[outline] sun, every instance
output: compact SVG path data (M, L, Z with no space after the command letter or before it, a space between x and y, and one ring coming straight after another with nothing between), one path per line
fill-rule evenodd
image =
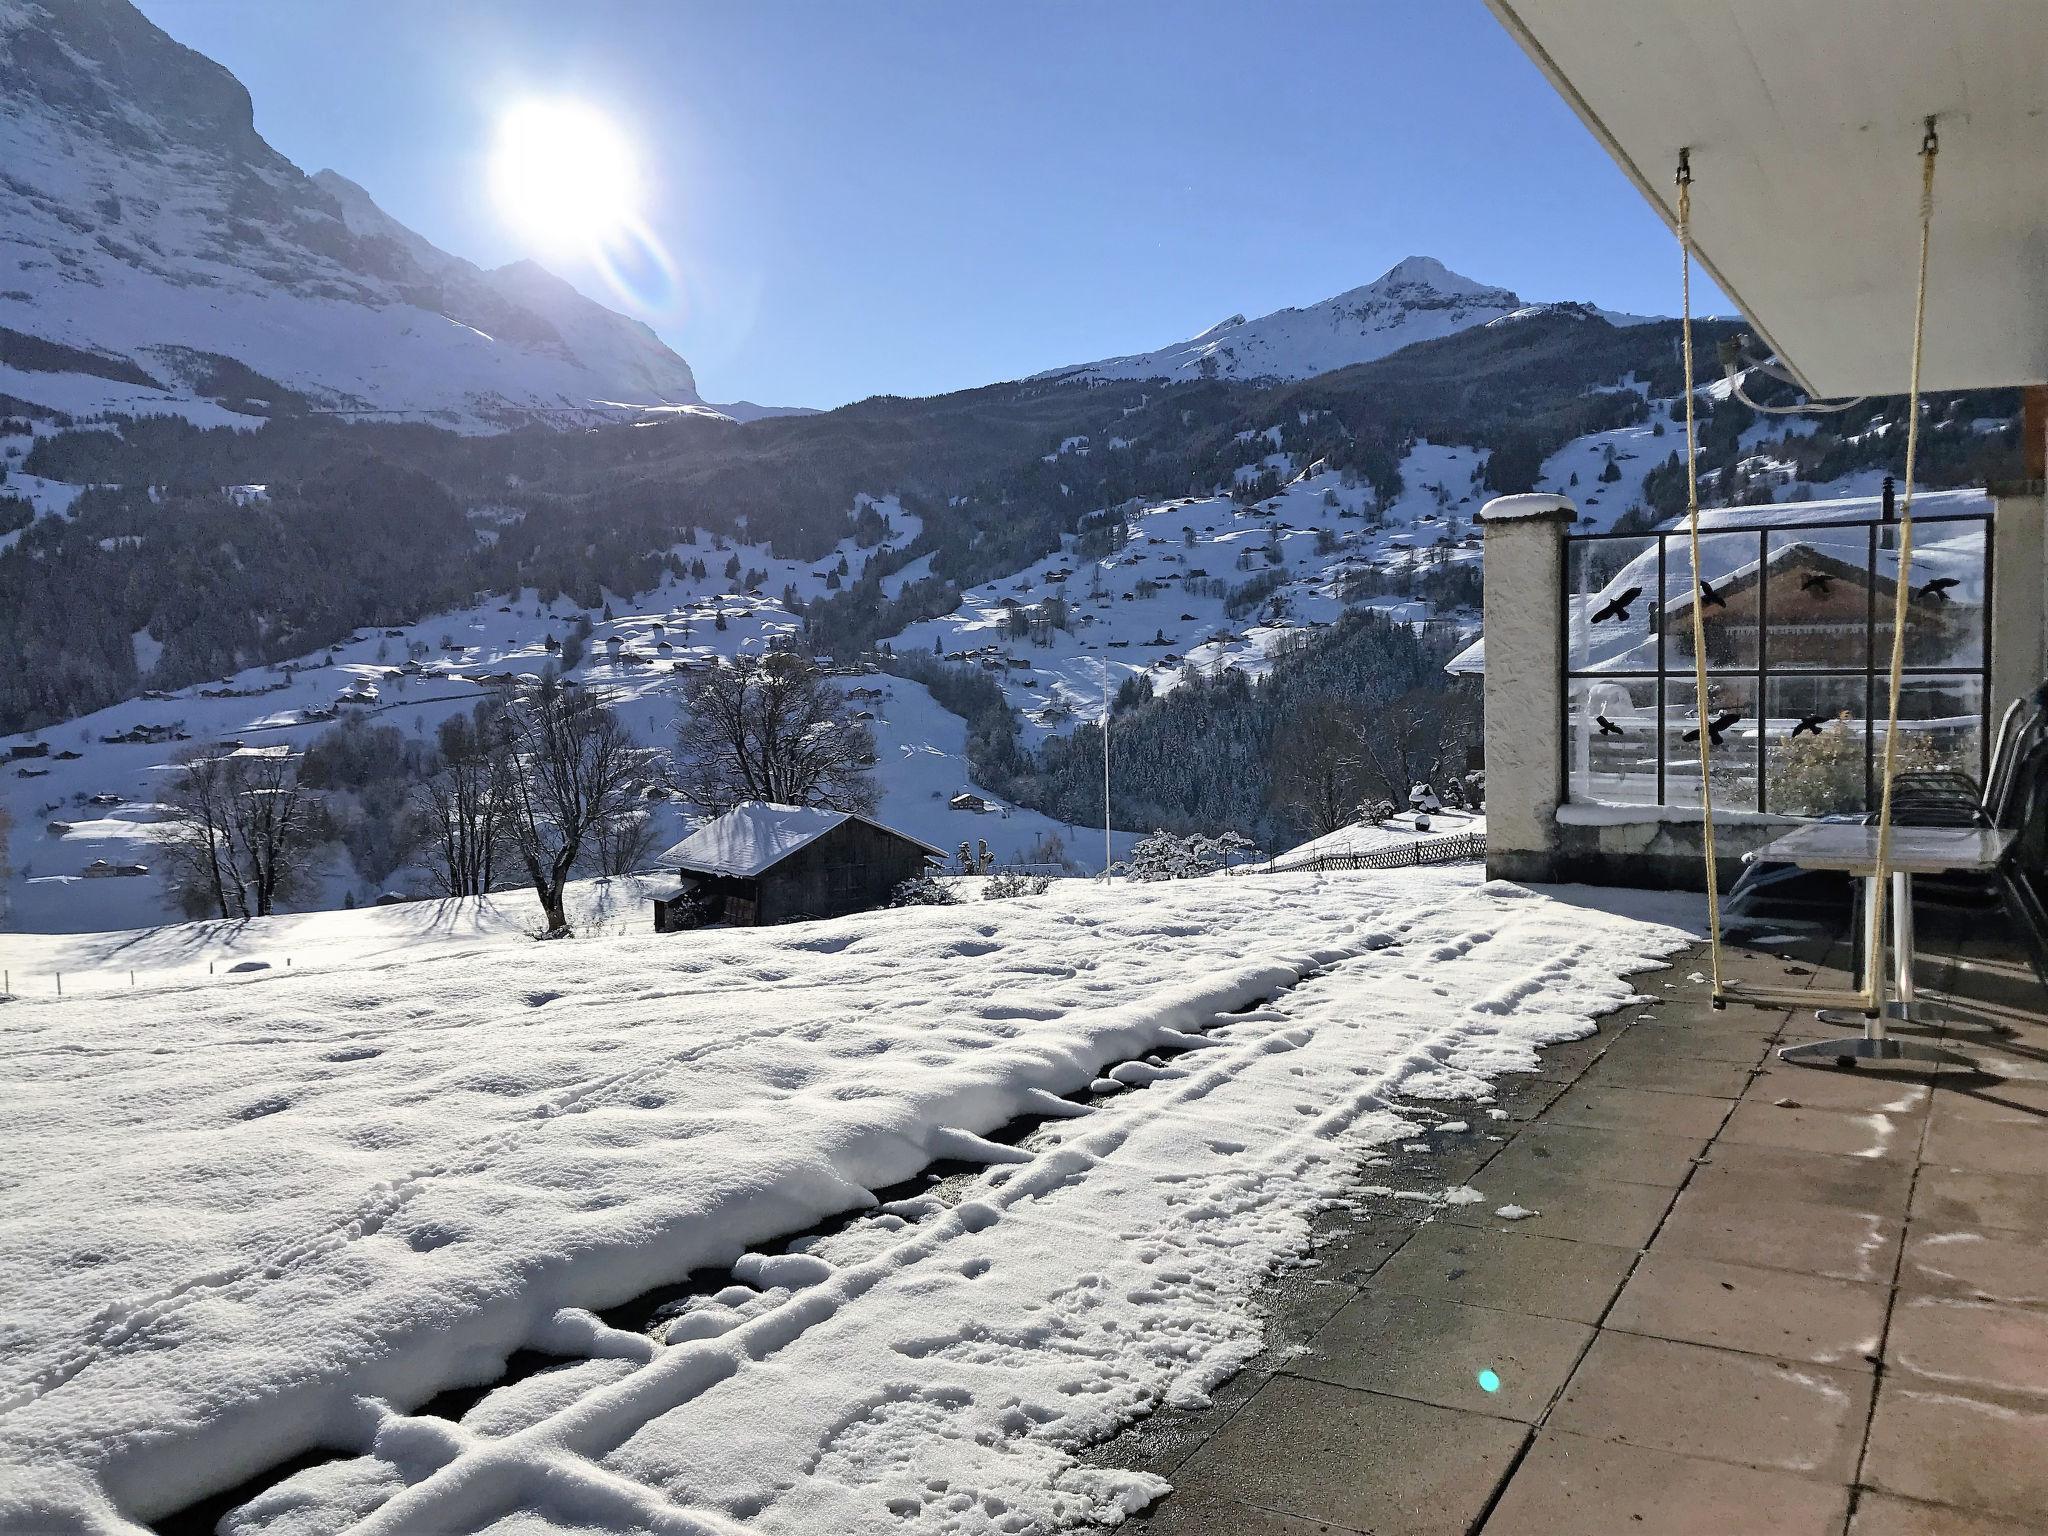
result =
M491 194L502 216L534 242L558 250L601 246L632 225L638 212L639 182L632 147L624 133L603 113L585 102L567 98L538 98L521 102L505 112L498 123L490 167Z

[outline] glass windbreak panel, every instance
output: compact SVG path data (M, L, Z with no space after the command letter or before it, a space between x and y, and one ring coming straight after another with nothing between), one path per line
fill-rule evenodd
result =
M1758 802L1758 733L1756 681L1753 677L1724 677L1709 680L1706 725L1715 805L1731 809L1756 810ZM1664 738L1666 773L1665 804L1691 806L1699 803L1699 748L1695 734L1701 723L1694 708L1694 681L1675 676L1667 681Z
M1571 680L1567 720L1570 791L1572 799L1607 804L1658 804L1656 686L1655 679L1578 678Z
M1755 669L1758 663L1763 535L1750 531L1704 534L1701 539L1701 582L1694 582L1689 538L1673 537L1666 559L1665 599L1652 617L1666 635L1666 666L1676 672L1693 666L1693 600L1699 597L1709 668Z
M1985 555L1988 524L1978 521L1917 524L1915 530L1906 654L1908 666L1976 668L1984 663ZM1880 569L1895 578L1897 571L1897 551L1891 548L1880 553ZM1889 647L1891 614L1880 613L1882 642ZM1880 658L1880 666L1888 665L1889 649Z
M1984 754L1982 681L1977 675L1908 678L1901 693L1900 732L1895 764L1896 772L1922 774L1945 772L1962 775L1981 786ZM1883 724L1887 705L1886 682L1880 677L1874 705L1878 751L1883 749Z
M1569 622L1567 668L1573 671L1653 671L1657 668L1656 630L1652 616L1657 605L1659 541L1654 538L1582 539L1569 545L1567 614Z
M1867 665L1872 593L1870 562L1874 530L1866 524L1767 533L1764 605L1768 647L1767 666L1773 672L1818 668L1862 668ZM1891 587L1881 583L1883 600L1890 601Z
M1763 726L1765 738L1766 810L1779 814L1813 816L1862 813L1867 807L1869 733L1865 714L1867 693L1865 676L1803 676L1795 674L1768 679L1769 715Z

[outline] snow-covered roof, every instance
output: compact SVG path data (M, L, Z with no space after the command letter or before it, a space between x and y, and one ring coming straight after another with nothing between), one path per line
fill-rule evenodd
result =
M1881 513L1881 498L1857 498L1701 510L1701 572L1716 588L1754 578L1758 569L1757 529L1787 529L1771 536L1771 563L1796 561L1800 553L1811 552L1861 571L1869 562L1868 524ZM1634 670L1655 668L1655 630L1646 617L1659 595L1657 548L1653 533L1641 538L1592 544L1590 548L1634 553L1598 590L1570 593L1567 600L1571 664L1577 670ZM1969 522L1945 526L1931 522L1916 529L1913 578L1916 586L1939 576L1955 578L1948 597L1961 606L1983 604L1984 524ZM1673 536L1668 545L1661 593L1664 612L1684 609L1694 591L1683 518L1663 526ZM1989 498L1982 489L1919 491L1913 509L1928 518L1967 516L1991 511ZM1445 670L1453 674L1479 674L1485 671L1485 640L1483 636L1453 658ZM1623 622L1591 623L1591 616L1632 588L1649 602L1636 601ZM1876 568L1887 592L1898 568L1898 550L1881 547ZM1578 580L1587 566L1574 559L1572 577Z
M683 870L732 878L754 878L850 819L869 820L846 812L749 800L737 806L703 826L662 854L658 863ZM914 843L936 856L941 851L878 822L868 823Z

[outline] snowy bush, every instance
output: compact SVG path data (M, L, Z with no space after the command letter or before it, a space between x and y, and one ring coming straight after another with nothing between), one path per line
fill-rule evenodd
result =
M1005 872L991 875L983 885L984 900L997 900L1015 897L1042 895L1050 886L1050 877Z
M1205 876L1225 867L1233 855L1252 850L1251 841L1232 831L1216 837L1200 835L1179 836L1161 829L1136 843L1128 860L1112 865L1112 872L1140 881L1154 881Z
M890 905L896 907L954 904L957 899L950 890L930 873L923 873L904 881L897 886L892 894Z

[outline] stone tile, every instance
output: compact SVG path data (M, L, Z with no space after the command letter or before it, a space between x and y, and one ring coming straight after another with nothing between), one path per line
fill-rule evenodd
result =
M1319 1536L1319 1532L1339 1536L1354 1529L1257 1508L1208 1492L1177 1489L1144 1517L1118 1527L1119 1531L1147 1533L1151 1536Z
M1611 1329L1769 1356L1863 1370L1871 1368L1884 1333L1888 1291L1885 1287L1688 1258L1657 1249L1644 1256L1603 1325Z
M1765 1184L1731 1180L1721 1185L1697 1185L1682 1193L1657 1238L1657 1251L1731 1263L1748 1264L1865 1283L1889 1283L1902 1236L1902 1223L1877 1213L1805 1201L1774 1199Z
M1952 1505L2001 1517L2039 1530L2048 1518L2048 1408L2022 1409L1889 1377L1880 1388L1863 1474L1864 1482L1884 1491L1931 1503Z
M1287 1366L1287 1372L1327 1383L1385 1393L1467 1411L1533 1422L1549 1405L1593 1335L1589 1326L1557 1319L1458 1304L1438 1296L1420 1296L1379 1290L1369 1287L1332 1319ZM1490 1371L1497 1380L1494 1391L1481 1386L1480 1373Z
M1929 1125L1922 1157L1925 1162L1942 1166L2048 1177L2048 1119L2029 1123L2010 1121L1965 1121L1945 1116Z
M1597 1322L1622 1284L1637 1256L1634 1249L1560 1239L1525 1230L1525 1222L1502 1228L1436 1222L1420 1229L1374 1278L1373 1288L1586 1323Z
M2048 1307L2048 1240L1995 1233L1929 1230L1916 1223L1909 1232L1899 1276L1900 1289L1907 1293L1950 1295L1988 1300L2010 1305Z
M1868 1211L1891 1217L1904 1217L1913 1186L1914 1168L1902 1162L1806 1152L1791 1154L1778 1146L1715 1141L1687 1187L1715 1197L1787 1199ZM1739 1196L1733 1192L1738 1181L1746 1186Z
M1552 1078L1522 1074L1505 1076L1494 1082L1495 1098L1491 1106L1473 1106L1476 1113L1473 1123L1482 1129L1491 1126L1497 1130L1502 1126L1535 1119L1565 1089L1577 1074L1570 1077ZM1483 1111L1488 1107L1502 1109L1504 1118L1497 1121Z
M1932 1121L1936 1126L1948 1121L2013 1123L2048 1126L2048 1079L2009 1078L1993 1081L1967 1083L1959 1077L1938 1084L1932 1099Z
M1759 1062L1774 1038L1775 1026L1752 1022L1737 1026L1709 1023L1690 1025L1667 1022L1662 1017L1652 1022L1637 1023L1610 1047L1607 1055L1627 1057L1637 1055L1710 1060L1750 1067Z
M1486 1508L1529 1432L1525 1426L1485 1414L1473 1414L1296 1377L1275 1377L1182 1470L1174 1498L1230 1500L1381 1536L1463 1536Z
M1489 1166L1489 1171L1518 1172L1545 1168L1574 1176L1677 1187L1691 1174L1694 1158L1705 1146L1705 1137L1680 1137L1556 1124L1546 1118L1522 1130Z
M1922 1168L1913 1196L1911 1212L1915 1222L1948 1229L1995 1230L2048 1238L2048 1177L1928 1166Z
M1764 1536L1836 1536L1846 1512L1849 1490L1781 1472L1745 1467L1553 1431L1540 1432L1483 1529L1483 1536Z
M1611 1038L1608 1034L1596 1033L1576 1040L1560 1042L1541 1048L1535 1077L1560 1088L1575 1080L1606 1050Z
M1887 1366L1925 1379L1927 1383L1977 1393L1999 1392L2032 1395L2048 1394L2048 1312L1956 1298L1912 1296L1902 1298L1893 1316L1886 1344Z
M1873 1378L1864 1373L1605 1331L1596 1341L1548 1422L1551 1429L1845 1483L1854 1472Z
M1849 1070L1803 1065L1783 1060L1772 1053L1745 1097L1770 1103L1790 1098L1805 1108L1916 1115L1931 1103L1931 1077L1924 1072L1860 1067Z
M1782 1147L1795 1152L1814 1152L1912 1162L1917 1152L1922 1128L1919 1116L1807 1107L1803 1101L1784 1094L1759 1099L1753 1092L1734 1107L1720 1138L1726 1142Z
M1616 1087L1726 1099L1739 1098L1750 1080L1750 1068L1739 1063L1637 1050L1626 1054L1607 1053L1591 1066L1583 1080L1587 1086Z
M2039 1527L2021 1525L1993 1517L1946 1506L1914 1502L1866 1489L1859 1498L1855 1515L1849 1527L1849 1536L2039 1536Z
M1480 1204L1446 1208L1438 1215L1441 1222L1471 1227L1501 1227L1506 1224L1492 1212L1510 1202L1537 1213L1516 1227L1548 1237L1634 1249L1647 1245L1670 1204L1674 1191L1659 1185L1620 1182L1581 1176L1560 1159L1556 1168L1544 1160L1510 1159L1503 1155L1474 1176L1488 1198Z
M1550 1123L1682 1137L1712 1138L1730 1108L1725 1099L1669 1092L1653 1092L1635 1088L1606 1086L1583 1079L1552 1104L1547 1117Z

